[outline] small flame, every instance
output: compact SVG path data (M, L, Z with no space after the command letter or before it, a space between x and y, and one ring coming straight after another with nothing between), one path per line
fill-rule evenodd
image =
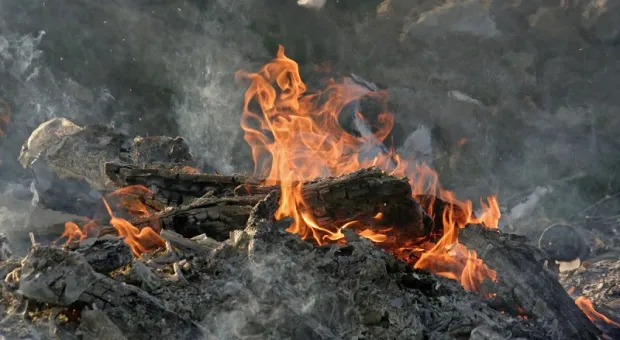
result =
M165 242L159 235L160 228L157 222L151 227L147 226L139 229L126 220L122 218L115 216L107 200L103 197L103 202L110 217L110 224L118 233L130 247L135 256L139 257L143 254L151 251L158 247L165 247ZM119 207L125 208L130 216L141 217L148 217L151 213L143 201L144 198L153 194L150 190L143 186L139 185L133 185L115 191L107 195L108 199L118 197L120 197ZM74 240L81 240L91 237L96 236L100 226L95 220L90 220L81 229L75 222L69 222L65 223L65 230L59 239L66 237L65 246Z
M591 301L583 296L579 296L575 301L576 304L593 323L598 324L608 324L618 328L620 328L620 323L614 321L610 319L604 315L596 311Z
M140 217L142 218L150 216L153 212L154 208L146 206L145 199L154 196L153 192L147 188L141 185L132 185L117 190L107 195L106 198L120 197L120 201L116 208L122 208L132 217ZM159 232L161 229L156 219L153 229Z
M90 236L95 236L100 227L96 220L90 220L81 228L74 222L66 222L64 226L64 231L62 235L56 240L54 242L55 244L59 240L66 237L67 239L63 245L65 246L69 244L74 240L80 241L85 239Z
M161 248L165 247L165 241L150 227L143 227L141 230L134 226L126 220L121 218L115 217L107 201L104 198L103 201L110 217L110 224L116 229L119 234L130 247L136 257L140 257L141 254L150 252L153 248L157 247Z
M189 166L184 166L181 171L182 173L193 174L199 174L203 172L200 169Z
M457 243L458 230L470 223L479 223L491 228L497 228L500 212L496 197L488 197L486 204L481 202L483 212L479 218L474 216L471 202L456 199L452 192L440 188L436 172L426 165L406 160L392 150L385 150L384 142L392 130L395 118L388 112L382 112L372 119L355 110L354 118L359 136L345 131L338 121L341 112L363 96L385 104L385 92L373 92L346 78L341 83L331 80L324 91L309 93L299 74L298 64L284 54L284 48L280 46L275 58L256 73L237 72L237 78L250 81L245 96L241 124L246 142L251 146L255 167L255 174L266 178L266 185L281 184L280 205L275 218L292 217L294 222L288 230L304 239L310 239L320 245L327 243L343 243L343 228L351 229L418 268L425 268L459 281L466 289L478 290L485 279L496 280L496 273L485 265L476 253ZM428 214L435 218L434 197L439 197L449 206L442 211L443 230L438 241L401 239L392 228L379 229L375 224L382 222L383 215L378 215L370 221L352 221L338 228L328 228L319 224L312 213L312 208L301 196L303 182L325 176L338 176L371 166L379 167L388 174L407 177L410 181L414 198L420 201L421 196L432 196L431 202L423 204Z

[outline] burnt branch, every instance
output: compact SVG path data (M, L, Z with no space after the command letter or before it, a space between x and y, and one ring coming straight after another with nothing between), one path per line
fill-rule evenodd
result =
M476 251L488 266L497 271L498 291L496 298L490 302L497 308L507 310L516 309L543 324L554 325L557 339L598 339L601 333L578 307L560 284L555 276L543 266L546 256L542 251L528 244L526 238L511 234L506 234L477 225L470 225L460 231L459 236L459 242Z
M229 235L230 231L244 228L253 206L266 196L266 192L280 192L280 186L259 187L262 180L244 176L228 176L197 174L182 174L166 169L145 169L128 166L120 166L108 163L106 167L108 174L116 174L112 179L119 185L129 185L138 184L156 188L155 193L155 200L180 201L192 201L192 203L164 211L145 218L133 220L133 224L140 227L159 223L162 228L176 231L186 237L192 237L203 233L217 240L225 240ZM311 213L321 226L335 230L347 222L360 221L370 227L379 225L393 227L406 234L410 238L425 236L429 232L423 222L424 214L420 205L412 198L410 186L406 179L401 179L386 175L378 169L364 169L339 177L322 178L303 184L301 195ZM257 189L256 193L251 190L242 196L225 196L234 194L234 189L240 187ZM206 193L225 197L197 197ZM379 222L372 219L380 213L382 217Z

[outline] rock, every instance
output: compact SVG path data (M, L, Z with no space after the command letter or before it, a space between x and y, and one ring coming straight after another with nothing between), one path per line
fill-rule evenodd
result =
M539 247L545 251L553 260L565 262L573 261L577 258L583 257L587 249L587 246L581 234L576 229L571 226L560 224L556 224L547 228L539 238Z

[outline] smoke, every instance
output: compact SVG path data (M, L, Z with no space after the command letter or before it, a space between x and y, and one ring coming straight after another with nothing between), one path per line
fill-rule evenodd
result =
M15 117L11 131L14 139L7 141L10 149L6 157L14 159L21 143L32 129L47 119L63 116L79 124L110 123L135 135L157 134L182 135L191 143L193 153L221 172L231 172L232 147L240 134L239 122L242 87L234 82L234 72L241 68L254 69L268 57L261 38L250 29L251 22L247 15L257 7L252 1L213 1L203 4L185 1L173 1L162 4L114 1L102 5L63 1L52 6L33 0L23 2L10 0L0 4L3 25L0 40L0 73L5 80L8 75L10 80L0 85L0 96L11 103ZM84 22L84 15L90 15L89 22ZM35 35L27 32L34 31L41 32Z
M2 179L28 187L31 175L16 163L21 144L41 122L61 115L79 124L111 123L133 135L178 134L190 141L192 152L210 168L222 173L247 170L240 165L251 161L239 127L243 89L232 77L237 69L256 70L274 54L278 43L284 45L289 56L299 62L303 79L312 84L309 70L327 60L332 63L334 75L350 74L387 87L398 128L404 132L399 150L420 152L434 164L443 185L470 199L498 193L505 212L527 200L537 187L552 186L554 190L537 204L551 218L566 215L620 189L617 133L620 122L615 116L620 103L612 90L619 81L616 62L620 51L604 37L582 37L582 8L525 1L513 4L475 0L461 1L368 1L218 0L204 1L176 0L164 2L115 0L103 3L61 0L50 6L39 0L3 0L0 5L0 98L10 103L14 117L2 146ZM586 24L590 35L611 24L603 14L588 17Z
M301 6L314 9L321 9L325 4L327 0L298 0L297 3Z

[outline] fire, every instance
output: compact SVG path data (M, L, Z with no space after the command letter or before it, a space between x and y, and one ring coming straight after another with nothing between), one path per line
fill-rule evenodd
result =
M162 248L165 247L165 241L150 227L146 227L139 229L124 219L115 217L107 201L104 198L103 201L110 216L110 224L116 229L119 234L130 247L132 250L135 256L139 257L141 254L150 252L153 248L158 247Z
M157 224L152 227L147 226L139 229L126 220L122 218L115 216L108 202L110 198L120 197L119 207L123 207L130 216L141 217L145 217L150 215L150 211L141 199L153 193L144 186L136 185L132 185L115 191L107 195L107 199L103 197L103 202L110 217L110 224L131 248L135 256L138 257L143 253L147 253L158 247L165 247L165 242L159 235L160 228ZM96 236L100 226L95 220L90 220L81 229L76 223L72 222L65 223L65 230L59 239L67 237L64 246L74 240L79 241L91 237Z
M98 222L94 220L90 220L81 228L74 222L66 222L64 227L65 229L63 233L58 239L67 238L64 245L68 245L71 241L76 240L80 241L85 239L90 236L95 236L95 234L99 228Z
M406 159L385 147L384 143L392 130L394 119L390 113L382 112L374 117L366 117L354 106L357 100L366 97L381 103L385 103L385 93L371 91L348 79L338 82L331 80L324 91L309 93L299 73L298 64L284 54L284 49L281 45L275 58L256 73L238 72L236 77L250 82L245 94L241 125L245 133L244 138L251 147L255 166L255 174L266 178L266 185L280 184L282 193L276 218L293 217L295 223L287 230L320 245L331 242L344 242L343 228L353 229L359 235L367 238L419 268L426 268L436 273L459 281L466 289L478 291L484 279L496 280L496 273L485 265L476 253L457 243L458 230L470 223L480 223L491 228L497 228L500 213L496 197L487 197L487 203L481 202L483 213L478 217L474 216L471 202L456 199L452 192L440 188L436 172L426 165ZM393 240L390 227L378 230L358 221L349 222L338 229L329 229L319 225L309 211L312 211L301 195L303 182L323 176L338 176L374 165L391 175L407 177L410 181L414 198L425 201L422 205L432 217L440 213L443 229L440 239L433 242L418 240ZM339 122L341 112L351 108L356 109L352 117L357 133L346 131ZM448 205L440 212L433 212L435 196ZM375 220L380 220L382 216L376 216Z
M580 295L575 301L576 305L583 311L590 320L596 324L608 324L618 328L620 328L620 323L614 321L610 319L604 315L596 311L594 307L592 302L588 299Z

